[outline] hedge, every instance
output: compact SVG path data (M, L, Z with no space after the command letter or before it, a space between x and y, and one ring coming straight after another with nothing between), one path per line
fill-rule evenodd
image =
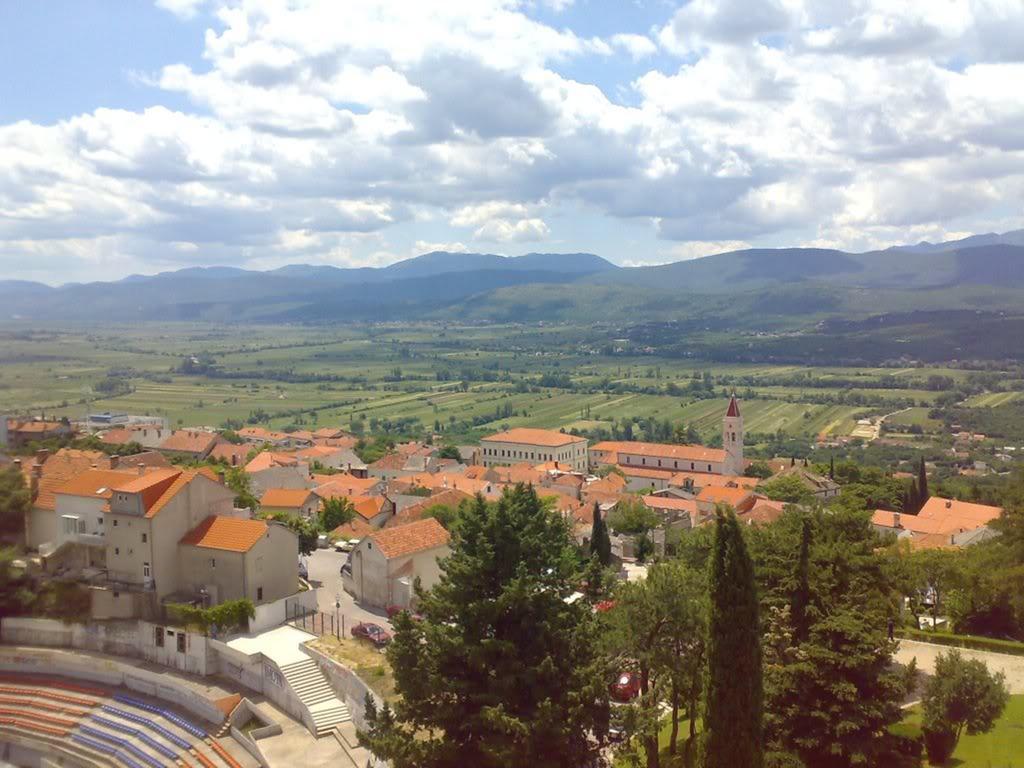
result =
M900 637L923 642L961 648L1024 656L1024 643L1016 641L970 635L956 635L945 632L938 632L906 628L898 628L895 634Z

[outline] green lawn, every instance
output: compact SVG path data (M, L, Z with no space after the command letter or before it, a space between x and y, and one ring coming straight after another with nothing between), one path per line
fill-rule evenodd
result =
M963 735L953 757L947 765L951 768L1024 768L1024 695L1012 695L1004 713L991 732L975 736ZM914 707L896 730L907 735L913 735L920 732L920 707Z

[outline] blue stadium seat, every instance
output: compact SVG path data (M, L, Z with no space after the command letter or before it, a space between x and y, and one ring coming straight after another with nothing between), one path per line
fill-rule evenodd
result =
M196 726L187 720L166 709L148 703L122 694L116 694L112 697L118 702L161 715L197 738L202 739L207 738L208 734L202 729Z
M187 741L158 723L147 717L142 716L116 708L111 705L104 705L100 708L106 712L117 716L123 719L139 724L156 732L181 749L188 751L192 747Z
M153 768L165 768L163 763L157 760L132 743L122 738L87 725L80 725L81 732L92 738L114 744L118 747L117 756L123 760L126 756L124 752L129 752Z
M131 735L145 743L153 749L169 759L174 760L178 760L178 753L154 739L147 734L140 730L109 719L95 715L91 715L91 719L100 724L112 730L116 730Z

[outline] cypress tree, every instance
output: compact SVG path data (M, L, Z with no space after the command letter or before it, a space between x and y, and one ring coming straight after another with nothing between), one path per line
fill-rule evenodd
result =
M707 645L708 663L705 681L705 768L761 768L763 760L763 683L758 606L753 567L740 526L733 512L718 510L709 576L710 608Z
M807 611L810 600L809 572L810 550L812 535L811 520L805 516L802 522L799 558L796 573L796 586L791 597L791 618L793 629L792 641L794 646L807 640L810 628L810 622Z
M829 477L834 480L835 476L835 467L834 454L830 459Z
M590 549L591 555L597 555L601 565L606 567L611 564L611 544L609 535L607 525L601 514L599 503L595 502L593 512L593 520L590 543Z
M924 457L922 456L920 460L917 483L919 504L916 511L920 510L928 500L930 496L928 488L928 483Z

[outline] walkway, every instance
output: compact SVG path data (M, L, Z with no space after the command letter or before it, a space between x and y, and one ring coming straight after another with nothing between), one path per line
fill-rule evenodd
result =
M1006 683L1011 693L1018 694L1024 693L1024 657L969 649L958 649L966 659L978 659L985 662L991 672L1003 672L1006 677ZM909 663L912 658L916 658L918 669L930 673L934 672L936 656L951 650L950 646L941 645L901 639L894 659L904 664Z

